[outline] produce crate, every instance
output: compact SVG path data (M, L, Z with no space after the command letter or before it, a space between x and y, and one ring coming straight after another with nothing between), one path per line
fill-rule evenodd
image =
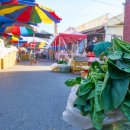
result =
M82 67L82 66L86 66L88 64L87 61L78 61L72 60L71 63L71 67L72 71L79 71L83 70Z
M29 61L29 55L27 54L25 55L21 55L20 58L21 56L21 60L25 61Z
M1 61L1 57L0 59L0 71L2 68L1 64L2 65Z

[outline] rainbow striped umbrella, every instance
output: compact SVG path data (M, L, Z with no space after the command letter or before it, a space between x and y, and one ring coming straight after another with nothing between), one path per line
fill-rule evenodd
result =
M0 4L2 5L11 4L30 4L28 5L33 4L34 4L35 0L0 0Z
M3 4L1 5L6 4L16 4L17 2L17 0L0 0L0 4Z
M11 25L13 26L6 27L6 30L5 28L4 33L11 33L15 35L19 35L26 36L34 33L33 29L29 27L21 26L15 25Z
M20 42L18 43L22 42L26 42L27 41L23 40L23 38L17 35L10 35L6 34L8 35L4 34L2 37L7 41L12 43L16 43Z
M36 46L38 49L41 49L47 45L48 44L44 41L42 42L38 42Z
M24 5L20 4L21 5L4 5L0 6L0 16L4 15L6 17L17 22L28 23L37 24L42 22L46 24L57 23L59 23L62 19L56 15L54 11L46 7L40 6L38 4L30 5L32 6L28 5Z

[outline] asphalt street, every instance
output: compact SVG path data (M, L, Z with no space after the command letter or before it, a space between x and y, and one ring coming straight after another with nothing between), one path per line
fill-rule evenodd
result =
M44 63L39 63L36 65L29 65L29 63L22 63L13 67L12 68L0 71L0 130L79 130L74 128L73 128L63 121L62 116L62 114L65 109L68 96L70 92L70 88L69 88L64 85L64 81L67 79L74 77L75 76L69 73L54 73L50 71L49 63L43 62Z

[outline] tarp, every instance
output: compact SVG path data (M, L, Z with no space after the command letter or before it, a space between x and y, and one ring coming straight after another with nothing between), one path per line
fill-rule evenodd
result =
M112 44L111 42L104 41L106 42L101 42L94 44L93 50L96 56L96 57L100 57L99 56L102 52L106 52L108 49L109 48L113 45Z
M66 45L75 43L80 42L88 37L87 36L86 34L82 34L75 31L75 29L70 27L71 28L69 28L63 33L59 33L55 38L51 45L54 46L64 46L66 43Z
M57 47L53 46L48 47L53 50L60 50L58 49L65 50L66 49L65 46L55 46Z

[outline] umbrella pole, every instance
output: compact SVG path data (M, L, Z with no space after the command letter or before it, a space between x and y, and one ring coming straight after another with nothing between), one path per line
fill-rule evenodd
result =
M60 53L60 48L61 42L61 38L59 36L59 51Z
M57 58L59 62L60 49L60 36L58 42L59 43L58 46L59 44L58 51L58 58Z
M20 61L20 55L19 44L19 39L18 41L18 61Z
M65 51L67 51L67 46L62 36L62 41L65 47Z
M33 55L34 61L35 63L35 45L33 51L34 51ZM34 40L35 34L33 31L33 43L34 45ZM33 17L33 24L34 22L34 11L32 11ZM31 58L31 60L32 60L32 59Z
M36 60L36 58L35 58L35 45L34 45L34 60ZM33 44L34 44L34 37L35 37L35 33L33 33ZM34 62L35 62L35 61Z
M54 54L53 58L54 56L53 61L54 61L56 57L55 58L56 54L56 42L55 40L54 49Z
M27 35L26 37L26 42L27 40ZM27 50L26 53L27 55ZM27 49L27 48L26 47L26 49Z

